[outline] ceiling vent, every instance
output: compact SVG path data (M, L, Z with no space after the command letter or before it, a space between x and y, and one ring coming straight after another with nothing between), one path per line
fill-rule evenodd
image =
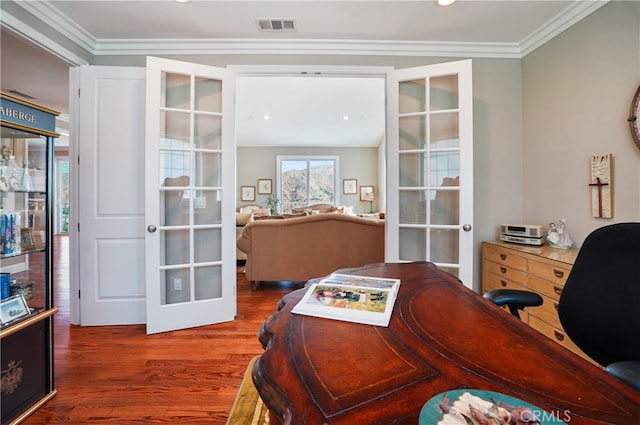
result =
M256 19L259 31L264 32L279 32L284 31L289 32L293 32L297 31L295 19Z

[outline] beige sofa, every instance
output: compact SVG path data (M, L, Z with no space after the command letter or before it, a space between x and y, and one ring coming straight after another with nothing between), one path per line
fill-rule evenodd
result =
M252 282L252 289L257 289L260 281L294 281L305 282L312 278L325 276L340 268L355 267L384 261L385 220L365 218L336 213L326 213L282 219L273 218L251 221L244 227L241 235L237 242L237 247L247 255L245 270L247 279Z

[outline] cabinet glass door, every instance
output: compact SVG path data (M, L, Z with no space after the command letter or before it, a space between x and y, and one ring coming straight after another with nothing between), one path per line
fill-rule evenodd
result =
M0 127L2 132L2 138L0 142L0 273L0 297L4 300L21 294L30 310L24 314L18 312L21 302L15 301L15 308L3 308L0 320L5 327L51 307L51 301L47 283L48 263L47 257L48 211L47 184L47 161L48 157L47 138L11 128Z

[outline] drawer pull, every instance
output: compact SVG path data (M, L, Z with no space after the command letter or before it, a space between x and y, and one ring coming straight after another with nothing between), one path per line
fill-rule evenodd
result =
M560 270L554 269L554 275L558 278L563 278L564 274L564 271Z
M508 270L504 267L500 267L500 269L501 273L505 274L507 271Z
M501 260L506 260L507 256L506 254L502 253L500 255Z
M554 285L554 289L553 287L555 293L559 295L563 294L562 293L562 289L564 288L560 287Z
M502 287L506 287L507 286L507 282L504 280L500 280L500 283Z
M557 340L559 341L563 341L564 339L564 335L558 331L554 331L554 335Z

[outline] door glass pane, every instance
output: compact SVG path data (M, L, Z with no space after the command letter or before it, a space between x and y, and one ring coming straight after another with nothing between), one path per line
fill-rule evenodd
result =
M425 195L423 191L401 191L399 194L399 224L426 224L426 206Z
M190 186L190 181L189 176L191 173L190 168L190 162L191 154L187 151L165 151L161 150L159 153L159 177L160 179L159 184L166 187L175 186Z
M459 260L459 229L431 229L430 248L430 261L438 263L443 263L458 264Z
M217 150L221 149L221 123L222 119L221 116L195 114L194 133L195 149L213 149Z
M425 79L418 79L411 81L403 81L399 82L399 114L421 112L426 112L426 86Z
M189 268L180 268L176 269L166 270L164 274L165 276L165 285L163 293L164 297L162 304L171 304L189 302L191 297L190 273Z
M453 267L443 266L441 265L437 267L441 270L449 273L456 277L459 277L459 268L455 267Z
M190 257L189 230L187 229L163 230L161 234L163 242L161 260L161 265L171 265L188 264Z
M206 112L222 112L222 81L213 79L199 77L195 77L195 110Z
M216 266L196 267L194 270L194 280L195 300L202 300L220 298L222 297L222 270L221 266L217 265Z
M434 77L430 79L430 108L433 112L435 110L458 109L458 74L444 76Z
M425 187L426 173L425 153L412 153L410 154L399 154L399 183L400 187Z
M443 152L434 152L430 154L429 174L429 179L431 186L459 186L460 165L459 156L459 151L445 151Z
M427 258L426 247L426 230L421 228L416 229L412 228L399 228L400 235L399 244L399 259L402 261L423 261Z
M430 148L459 148L459 117L457 112L451 113L433 114L431 115L430 138Z
M208 229L194 229L194 263L200 263L217 261L221 261L221 228L210 228Z
M221 155L218 153L196 152L195 155L194 186L201 187L217 187L221 185Z
M190 124L190 114L185 112L169 111L160 112L160 147L185 148L189 146L190 138L190 132L189 128Z
M181 109L190 109L190 76L186 75L162 72L161 107Z
M195 190L196 194L194 200L194 225L212 225L221 224L221 207L222 209L221 200L222 193L220 191L212 190Z
M416 116L399 117L399 150L408 150L423 149L426 145L426 115L422 115Z
M189 225L189 207L188 190L168 190L161 193L160 222L162 226L166 226Z
M435 195L431 209L431 224L440 225L457 225L459 222L459 190L439 190L434 191Z

